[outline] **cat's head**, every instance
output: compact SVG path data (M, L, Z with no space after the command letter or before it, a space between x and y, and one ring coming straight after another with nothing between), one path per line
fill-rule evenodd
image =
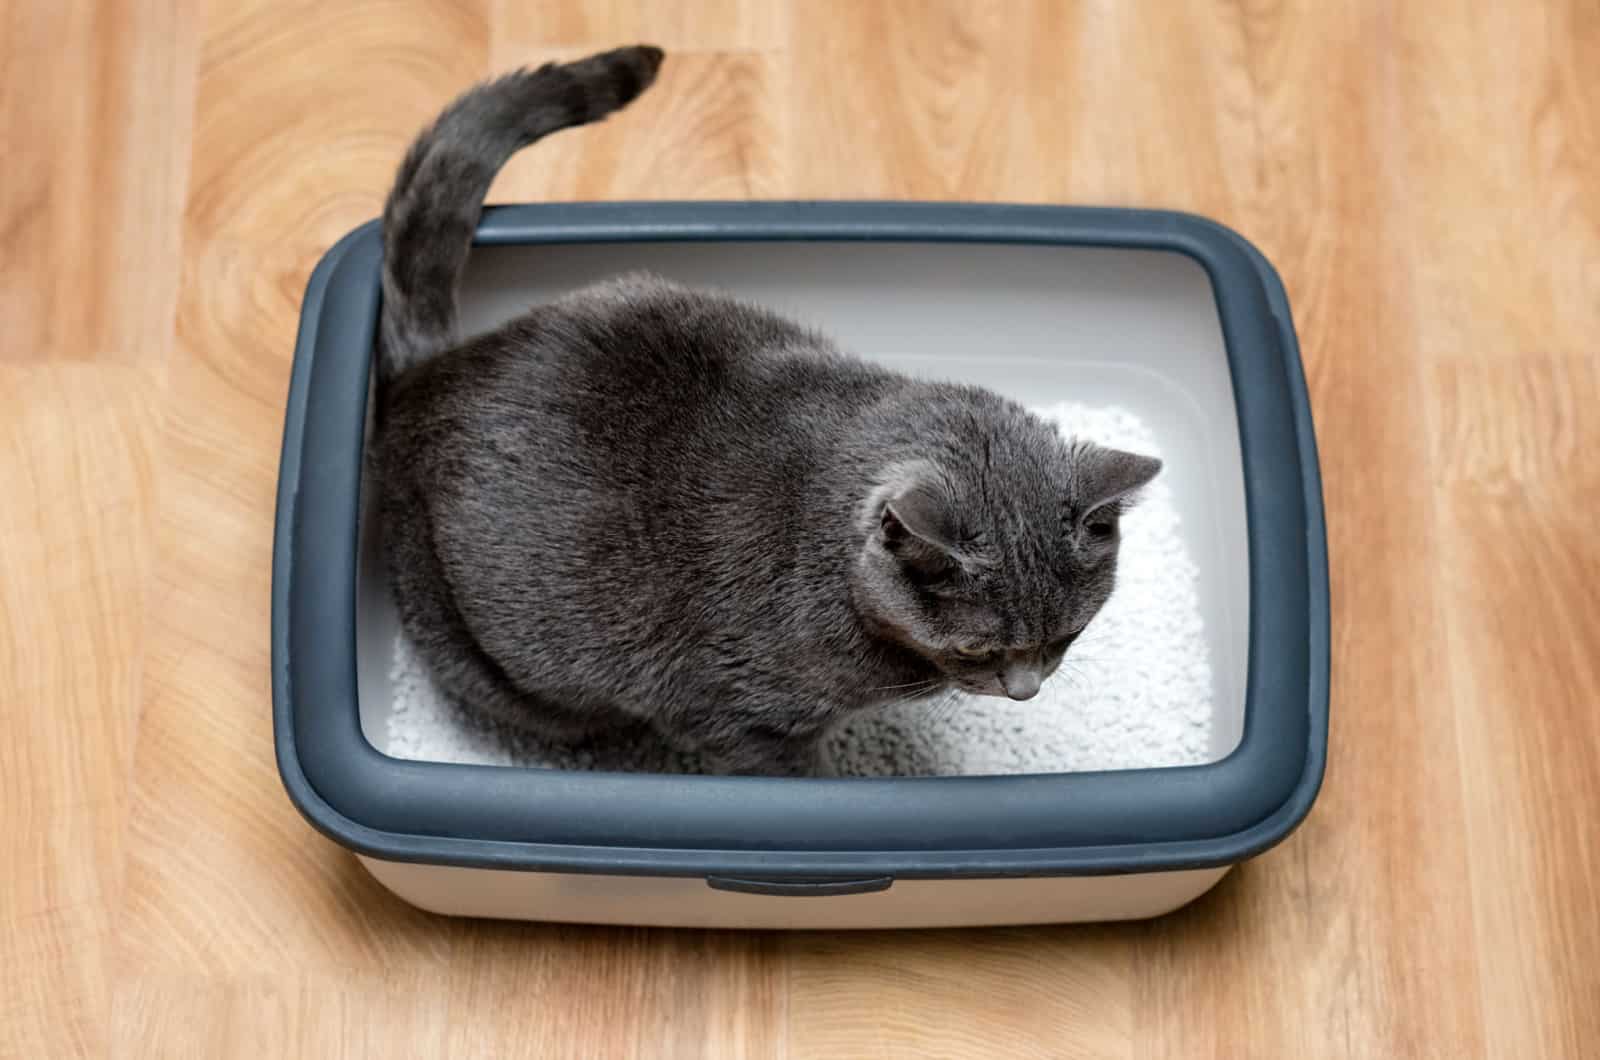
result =
M1068 648L1105 603L1114 585L1120 539L1119 518L1162 467L1159 460L1080 441L1064 442L1048 425L1035 421L1001 439L979 439L980 452L949 451L887 466L858 512L857 527L862 539L851 590L856 606L876 632L915 651L937 667L954 686L972 693L1030 699L1060 664Z

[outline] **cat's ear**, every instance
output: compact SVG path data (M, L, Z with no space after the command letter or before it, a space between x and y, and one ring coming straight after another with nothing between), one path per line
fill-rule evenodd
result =
M885 500L880 513L877 531L878 539L886 552L895 557L914 580L923 583L935 582L950 577L960 569L961 563L953 542L952 513L946 500L930 488L912 487Z
M1156 458L1095 445L1075 446L1074 504L1076 525L1095 537L1111 537L1116 533L1118 516L1138 500L1138 492L1159 474L1163 463Z
M931 461L917 460L885 467L860 510L860 528L869 546L896 560L907 576L920 585L931 585L947 579L966 564L956 545L961 539L957 504L947 479Z

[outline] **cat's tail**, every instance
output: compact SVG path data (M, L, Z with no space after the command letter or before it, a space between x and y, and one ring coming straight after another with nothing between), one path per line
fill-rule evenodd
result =
M456 342L457 290L484 201L495 175L515 152L556 130L597 121L628 104L654 81L664 53L654 46L635 46L605 52L578 61L521 70L474 87L451 104L417 139L403 160L383 211L382 307L378 340L378 376L380 387L415 365Z

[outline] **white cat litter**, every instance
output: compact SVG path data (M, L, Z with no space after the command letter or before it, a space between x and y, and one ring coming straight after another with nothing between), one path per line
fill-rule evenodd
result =
M1023 702L953 693L867 712L833 734L826 747L829 772L842 776L1019 774L1184 765L1207 761L1213 712L1211 667L1198 598L1198 573L1183 541L1171 492L1159 476L1124 520L1117 589L1036 698ZM576 750L541 745L523 732L500 730L458 713L435 689L423 663L402 635L397 637L390 673L395 701L387 727L388 753L399 758L446 762L660 772L699 772L694 756L661 750L652 740L623 747ZM1037 410L1066 434L1160 457L1151 432L1128 411L1067 403Z

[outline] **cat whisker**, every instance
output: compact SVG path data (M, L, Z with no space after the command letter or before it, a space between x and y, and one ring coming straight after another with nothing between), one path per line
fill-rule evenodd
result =
M930 679L900 684L874 686L867 689L869 692L898 690L915 688L920 689L930 689L937 686L939 681Z
M943 719L953 716L960 708L961 700L953 695L947 694L930 700L928 713L932 717Z
M1063 664L1058 670L1056 676L1065 678L1069 688L1075 693L1087 691L1091 686L1094 677L1078 666Z
M923 717L934 718L941 716L941 712L949 708L955 701L955 695L953 690L945 689L940 693L918 701L919 712Z

